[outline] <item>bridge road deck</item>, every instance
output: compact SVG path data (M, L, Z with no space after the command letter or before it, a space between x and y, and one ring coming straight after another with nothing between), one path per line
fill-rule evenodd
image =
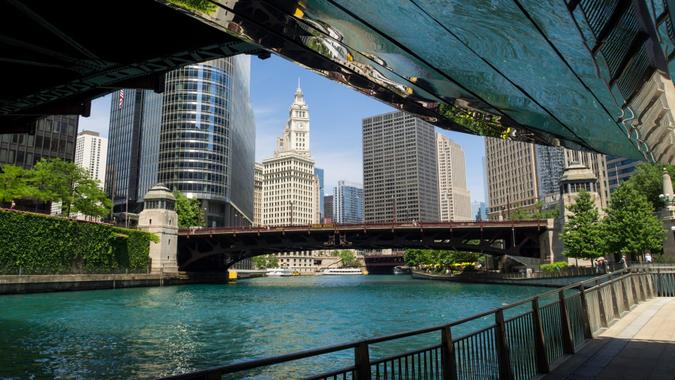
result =
M614 380L627 379L675 379L675 297L659 297L640 304L593 340L588 343L582 350L568 359L542 379L549 380L577 380L596 379L601 380L610 379Z

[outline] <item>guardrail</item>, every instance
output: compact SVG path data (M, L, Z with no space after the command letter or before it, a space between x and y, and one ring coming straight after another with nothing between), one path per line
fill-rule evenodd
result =
M409 379L416 378L449 380L464 379L527 379L550 371L551 364L565 355L574 353L588 340L607 327L638 303L661 294L672 294L675 266L672 274L647 268L636 268L635 272L624 269L566 286L495 309L442 325L278 356L248 361L165 378L174 380L183 379L219 379L225 375L245 372L284 363L353 349L353 365L306 377L317 380L340 379ZM379 343L435 333L435 344L380 358L371 359L371 347Z

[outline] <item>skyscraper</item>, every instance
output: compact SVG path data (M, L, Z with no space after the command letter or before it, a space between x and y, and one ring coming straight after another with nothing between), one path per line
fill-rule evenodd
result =
M364 198L363 187L359 184L351 183L346 181L340 180L334 190L334 223L342 224L359 223L363 223L364 219Z
M326 195L323 200L324 208L324 216L323 223L333 223L334 221L334 195Z
M123 211L129 198L129 211L138 211L144 194L154 183L163 182L168 188L181 191L189 197L199 199L209 226L240 225L252 224L253 217L255 128L249 100L250 57L241 55L185 66L166 74L165 92L161 94L137 90L122 90L116 93L112 100L107 182L106 190L115 198L116 211Z
M486 202L475 201L471 203L473 218L475 220L485 221L488 220L487 213L487 207Z
M263 187L264 173L263 175L264 168L262 164L255 162L254 181L254 213L253 224L257 226L262 225L262 207Z
M84 130L78 134L76 143L75 158L74 162L87 170L91 177L98 180L101 186L104 186L105 176L108 140L101 137L98 132Z
M485 138L485 145L488 177L487 175L489 204L488 217L491 221L501 218L508 219L513 211L519 208L532 209L539 198L539 189L538 185L534 144L511 141L506 141L494 138Z
M433 125L403 112L393 112L365 118L363 122L363 174L364 178L365 218L366 223L381 223L423 221L439 221L438 181L436 159L436 139Z
M0 134L0 164L11 164L27 168L31 168L43 158L59 158L66 161L73 161L75 153L75 144L79 119L77 115L69 115L65 116L50 116L37 120L34 134Z
M322 221L324 217L324 211L325 213L323 200L324 198L324 170L321 168L315 168L314 173L318 180L319 188L319 210L320 208L319 215L320 221Z
M466 171L465 166L464 153L460 145L440 133L436 133L437 153L438 183L439 208L440 214L440 221L463 221L473 220L475 214L472 213L470 193L466 186Z
M127 212L140 212L142 208L143 195L157 182L158 161L162 111L162 94L158 94L148 90L123 89L113 93L111 101L110 123L108 137L108 149L106 163L106 171L105 190L113 203L113 209L114 213Z
M289 109L288 119L282 134L277 140L274 156L263 161L264 172L263 191L263 206L262 219L264 225L279 225L310 224L319 223L320 204L319 195L319 182L314 170L314 162L311 157L310 146L310 121L309 108L305 101L302 91L298 85L295 93L294 100Z

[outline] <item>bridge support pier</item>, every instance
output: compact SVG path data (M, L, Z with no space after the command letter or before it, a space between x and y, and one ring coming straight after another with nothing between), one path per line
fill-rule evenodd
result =
M177 257L178 237L177 215L175 209L175 198L168 188L159 184L152 187L146 194L144 198L144 209L139 215L138 229L155 234L159 238L159 242L150 242L149 254L150 258L150 269L151 273L178 273Z

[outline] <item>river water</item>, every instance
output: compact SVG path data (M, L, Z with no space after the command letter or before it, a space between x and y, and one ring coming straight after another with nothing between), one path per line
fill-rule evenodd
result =
M329 276L243 279L233 285L197 285L0 296L0 378L104 378L109 379L152 378L267 356L340 343L435 325L474 314L545 291L541 288L499 285L462 284L411 279L407 276ZM350 364L354 352L344 351L319 358L274 367L253 373L247 378L264 379L273 378L286 379ZM376 357L407 349L433 337L420 337L394 342L371 348L371 356Z

